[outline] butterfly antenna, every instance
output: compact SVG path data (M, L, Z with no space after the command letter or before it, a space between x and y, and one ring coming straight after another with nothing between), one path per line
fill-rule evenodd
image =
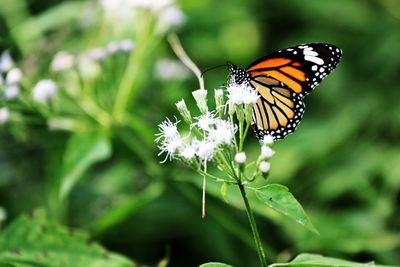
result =
M211 70L213 70L217 68L224 67L228 66L226 65L228 64L224 64L216 66L215 66L205 70L201 73L201 77L203 77L205 73Z

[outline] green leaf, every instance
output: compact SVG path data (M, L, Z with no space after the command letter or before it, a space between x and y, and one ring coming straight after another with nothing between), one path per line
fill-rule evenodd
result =
M319 234L318 232L309 219L301 205L289 191L287 187L277 184L272 184L257 188L259 189L249 188L255 190L256 196L265 204L276 211L279 212L292 219L312 232Z
M341 259L326 257L321 255L304 253L299 255L294 259L290 262L286 263L274 263L268 267L284 267L288 266L299 267L368 267L372 266L377 267L386 267L382 265L377 265L374 263L361 263L353 262ZM388 267L390 266L385 266Z
M75 184L92 165L100 161L107 159L111 154L111 145L108 139L102 135L84 134L76 134L71 137L67 144L63 159L62 175L59 196L60 199L64 199L69 193Z
M210 263L205 263L199 266L200 267L232 267L234 266L222 263L214 262L208 262Z
M5 264L0 267L23 266L60 267L74 267L79 266L94 267L131 267L135 264L128 259L120 255L106 251L103 247L89 240L88 236L82 232L69 230L54 223L50 223L43 212L39 211L30 216L22 215L17 219L2 232L0 236L0 262Z

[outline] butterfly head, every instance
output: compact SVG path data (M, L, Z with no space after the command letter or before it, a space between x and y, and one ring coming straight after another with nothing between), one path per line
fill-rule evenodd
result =
M232 81L238 84L242 84L244 82L248 81L250 77L247 71L237 66L230 62L227 62L227 64L230 75Z

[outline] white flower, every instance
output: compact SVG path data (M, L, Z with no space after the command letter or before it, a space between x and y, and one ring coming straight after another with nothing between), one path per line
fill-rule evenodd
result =
M157 138L155 139L157 143L160 143L159 147L160 151L159 155L165 153L167 154L165 158L162 162L163 164L168 158L173 159L177 152L182 150L183 146L183 142L181 137L178 131L177 126L180 121L176 120L176 122L171 122L168 118L158 125L160 133L156 134Z
M133 41L129 39L125 39L120 42L120 47L123 52L129 52L133 50L134 46L134 45Z
M51 71L56 72L58 72L70 69L72 68L75 62L75 59L73 55L65 51L61 51L57 53L56 54L53 59L50 66Z
M8 109L4 107L2 108L0 108L0 125L7 123L9 119L10 115L10 113Z
M53 98L56 92L57 88L57 86L54 81L50 80L41 80L34 86L33 91L33 96L34 100L40 102L44 103L48 101L49 99Z
M207 99L207 90L203 89L199 89L197 90L192 92L192 94L200 111L204 114L208 112Z
M182 149L183 145L183 142L179 135L178 137L171 139L164 139L159 147L160 151L161 152L157 155L160 155L164 153L168 153L167 154L165 158L161 163L164 163L169 157L169 159L173 159L175 155L178 151Z
M181 150L179 154L179 155L187 160L192 160L196 153L196 147L194 145L190 144L183 146L182 152Z
M14 62L9 51L4 51L6 52L3 52L0 58L0 72L7 72L14 66Z
M94 48L89 51L88 53L88 57L93 60L98 61L102 61L106 58L107 54L107 51L105 49L98 47L99 48Z
M18 85L14 84L11 85L6 87L4 94L6 99L10 100L14 99L19 96L20 92L20 89Z
M86 79L92 79L98 77L101 73L101 69L99 65L92 59L86 56L81 56L78 61L78 65L79 73Z
M157 142L159 142L161 140L171 140L175 139L180 138L180 136L177 127L180 121L178 120L175 121L177 122L171 122L169 118L168 118L162 122L162 123L158 125L159 129L159 133L155 135L157 136L156 141Z
M155 66L155 72L156 76L160 78L162 80L173 80L175 79L180 80L188 78L190 74L187 68L180 62L176 60L162 59L157 62Z
M240 164L244 164L246 161L246 156L245 152L241 152L236 154L234 159L235 159L236 162Z
M8 85L12 85L16 84L20 82L22 78L22 71L18 68L12 68L7 74L6 78L6 82Z
M110 42L107 46L107 52L109 52L111 54L115 54L119 52L120 50L120 43L116 41L114 41Z
M158 21L157 28L158 32L163 33L167 31L172 28L182 25L185 20L185 17L182 11L175 5L170 5L163 9L159 15L159 19Z
M99 0L100 4L104 11L106 19L112 21L123 22L131 21L134 16L132 4L136 1L128 0ZM152 2L153 1L147 0L148 2Z
M241 104L252 104L256 103L260 96L259 96L258 92L246 83L239 84L231 82L227 87L228 97L229 103L238 105Z
M211 160L215 153L217 149L217 145L215 143L208 140L203 140L195 143L196 147L197 147L196 154L202 161L207 161Z
M139 8L144 9L155 12L161 10L166 7L174 3L173 2L172 0L128 0L130 2L130 6L135 8Z
M265 145L270 145L274 143L274 138L270 135L265 135L263 138L262 143Z
M270 168L270 163L265 161L262 161L259 165L259 169L262 173L266 173L269 172Z
M214 127L209 130L208 139L212 140L215 144L219 145L223 144L227 145L231 144L237 129L236 125L232 125L229 121L218 119L216 119L214 123L215 127Z
M211 129L210 127L215 124L216 121L215 116L213 113L208 112L198 117L196 117L197 122L192 124L191 127L197 126L198 127L202 130L204 131L208 131Z
M272 157L275 153L275 151L268 146L265 145L261 147L261 153L260 157L264 159L268 159Z

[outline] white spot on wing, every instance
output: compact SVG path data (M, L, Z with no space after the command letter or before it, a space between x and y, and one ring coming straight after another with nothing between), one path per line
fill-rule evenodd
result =
M320 65L324 64L324 60L318 57L311 56L307 56L307 54L304 58L305 60L316 63L316 64Z

